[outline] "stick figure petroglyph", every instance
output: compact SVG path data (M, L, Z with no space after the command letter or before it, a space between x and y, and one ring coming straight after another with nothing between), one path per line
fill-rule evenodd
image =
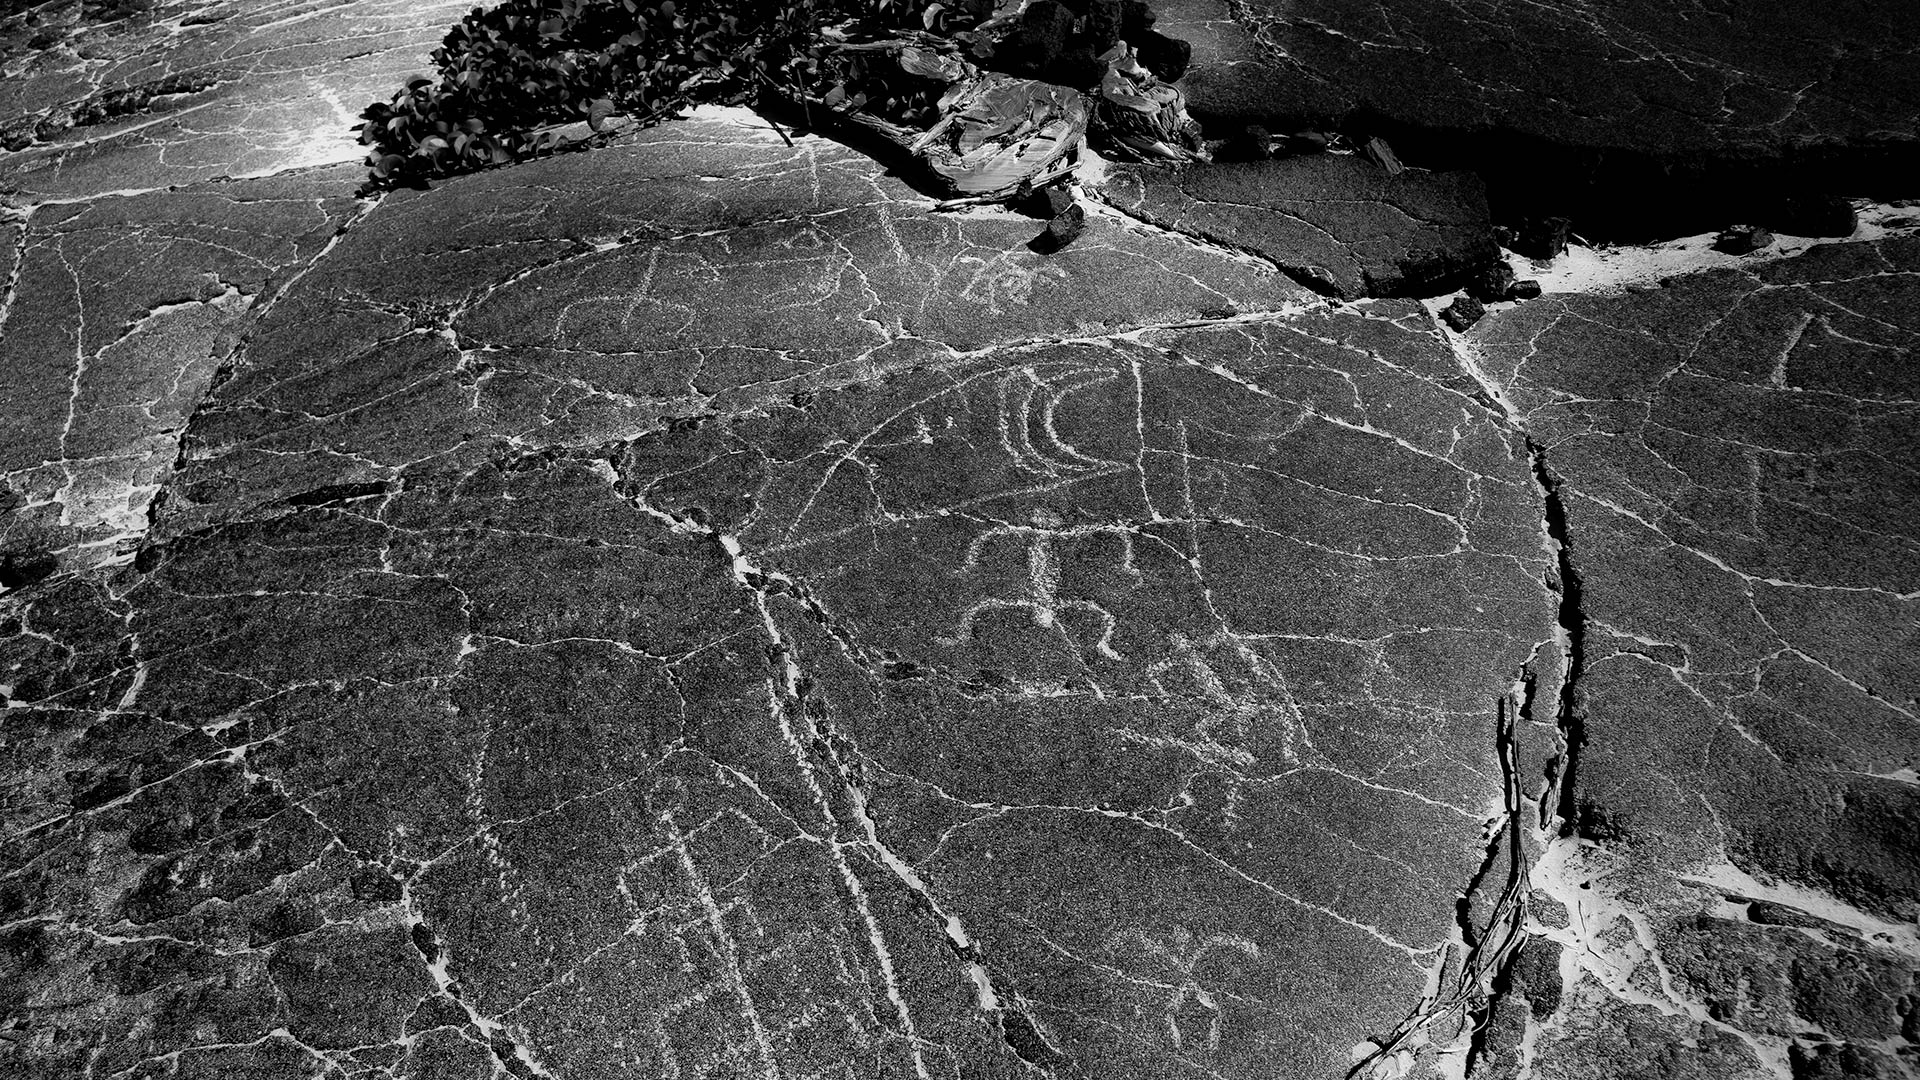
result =
M957 575L965 576L976 571L986 546L1005 536L1025 545L1028 577L1025 593L1016 597L991 597L976 601L961 614L954 636L934 638L940 645L959 646L971 641L975 622L983 612L1012 609L1029 611L1034 626L1066 633L1058 621L1062 612L1077 610L1090 612L1101 624L1101 634L1093 648L1103 656L1115 660L1123 659L1110 645L1117 620L1104 606L1090 599L1062 599L1060 595L1061 567L1056 545L1059 539L1111 534L1119 543L1118 570L1137 579L1141 572L1133 566L1132 534L1128 526L1109 524L1067 527L1057 513L1042 507L1030 511L1031 525L999 525L978 535L969 544Z
M1107 950L1121 959L1122 967L1149 970L1142 980L1169 991L1160 1004L1168 1033L1176 1051L1203 1048L1210 1053L1218 1050L1221 1036L1221 1008L1213 993L1202 982L1201 967L1214 955L1243 962L1257 960L1262 952L1257 944L1236 934L1222 932L1197 937L1185 926L1176 926L1161 940L1140 929L1123 931L1110 937ZM1182 1014L1192 1006L1202 1011L1206 1017L1204 1035L1195 1044L1191 1033L1183 1029Z

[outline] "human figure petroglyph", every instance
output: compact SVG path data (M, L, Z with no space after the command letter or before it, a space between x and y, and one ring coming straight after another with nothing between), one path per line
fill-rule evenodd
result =
M997 610L1027 610L1035 627L1061 631L1060 616L1067 611L1086 611L1100 623L1101 633L1093 647L1101 656L1116 660L1123 658L1111 645L1117 621L1106 607L1089 597L1063 597L1060 592L1062 569L1059 542L1104 534L1115 539L1118 550L1117 570L1135 580L1141 576L1134 563L1132 526L1124 524L1067 525L1057 512L1041 506L1029 510L1029 525L1002 524L988 529L972 539L955 574L964 577L977 573L985 549L1002 540L1024 545L1028 572L1025 587L1015 595L983 598L972 603L961 615L953 635L936 638L938 643L957 646L972 639L975 621L984 613ZM1057 480L1099 474L1126 466L1084 454L1059 434L1056 409L1069 395L1118 379L1119 372L1102 364L1047 370L1025 365L1003 371L996 380L997 432L1001 448L1016 468ZM1036 424L1045 448L1035 441Z
M1236 934L1220 932L1198 937L1185 926L1176 925L1161 939L1140 928L1116 933L1108 940L1107 949L1123 970L1141 973L1135 977L1168 991L1160 1004L1167 1032L1175 1050L1188 1052L1202 1048L1209 1053L1217 1051L1221 1040L1221 1008L1213 992L1202 981L1201 967L1214 956L1242 963L1259 959L1261 951L1257 944ZM1193 1006L1205 1014L1204 1032L1197 1041L1185 1027L1194 1025L1190 1020L1183 1025L1182 1014L1190 1011Z
M953 636L934 638L939 645L962 646L973 638L975 621L985 612L997 610L1026 610L1035 627L1067 633L1058 620L1063 612L1079 610L1091 613L1101 626L1101 633L1093 648L1103 656L1117 661L1124 658L1112 648L1111 640L1117 625L1114 617L1102 604L1087 598L1065 599L1060 595L1061 565L1056 543L1063 538L1109 535L1118 541L1117 570L1137 580L1142 573L1134 566L1133 534L1126 525L1093 525L1067 526L1057 513L1043 507L1030 511L1030 525L1000 525L984 531L970 542L956 575L967 576L977 571L982 554L992 543L1005 537L1024 546L1028 572L1025 592L1013 597L990 597L975 601L962 612Z

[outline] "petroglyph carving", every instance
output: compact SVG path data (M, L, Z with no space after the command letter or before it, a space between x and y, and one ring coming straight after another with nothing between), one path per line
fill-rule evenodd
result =
M985 307L989 314L997 316L1008 313L1002 306L1025 307L1030 303L1036 282L1043 281L1066 281L1068 276L1065 270L1029 253L1008 251L999 253L989 258L973 255L961 255L957 261L973 268L969 278L958 294L961 298Z
M1247 780L1264 765L1285 768L1300 764L1305 738L1304 728L1282 673L1238 636L1225 629L1197 642L1176 630L1169 635L1169 655L1147 665L1148 680L1159 695L1200 699L1206 706L1191 724L1150 733L1124 727L1112 729L1119 738L1138 744L1176 748L1192 755L1207 772L1219 777L1224 787L1223 822L1230 830L1239 823L1239 808Z
M1303 733L1283 676L1271 662L1257 653L1244 639L1224 629L1197 642L1177 630L1169 635L1170 655L1147 666L1148 679L1159 693L1170 696L1197 695L1215 708L1208 718L1195 727L1195 734L1186 740L1168 740L1193 751L1197 757L1223 765L1247 766L1255 759L1247 748L1252 718L1279 719L1282 727L1281 751L1286 762L1298 762ZM1234 673L1222 671L1228 658L1240 669ZM1229 685L1229 676L1240 686Z
M720 269L700 254L693 252L668 252L655 247L647 253L640 280L630 292L582 297L565 305L557 315L554 333L558 336L612 324L622 331L629 329L637 318L643 318L653 331L670 336L683 333L694 325L696 314L694 307L656 295L661 276L691 280L710 286L720 281Z
M622 332L639 330L650 336L673 337L696 329L708 309L702 297L724 277L750 273L774 283L760 291L754 306L763 313L814 307L837 293L849 263L846 251L814 226L802 226L786 235L768 240L757 257L743 262L715 261L699 251L663 246L646 251L638 280L630 289L581 297L561 307L553 333L562 337L609 327Z
M1207 987L1211 968L1223 963L1236 965L1259 959L1261 951L1257 944L1236 934L1222 932L1199 936L1186 927L1175 925L1162 939L1140 928L1117 933L1109 939L1107 949L1122 969L1142 984L1165 991L1158 1004L1170 1041L1177 1052L1218 1051L1222 1039L1221 1006L1215 992Z
M1133 565L1133 535L1127 527L1116 525L1067 526L1053 510L1037 508L1030 512L1031 525L1002 525L986 530L971 541L956 575L964 577L977 571L984 550L1004 537L1025 547L1028 578L1024 592L1014 597L990 597L976 601L963 610L953 635L934 639L940 644L957 647L972 640L976 620L985 612L1000 610L1024 610L1030 613L1033 626L1066 633L1059 620L1063 612L1077 610L1090 612L1102 627L1094 648L1100 655L1117 661L1122 656L1110 644L1116 625L1115 617L1100 603L1086 598L1066 599L1060 595L1061 565L1057 544L1060 540L1099 535L1113 536L1118 546L1118 570L1137 579L1141 574Z
M668 1078L749 1077L770 1080L815 1076L793 1036L822 1024L843 1026L852 1045L869 1046L882 1031L866 1002L858 955L843 926L834 920L795 926L789 919L766 923L740 880L716 887L701 864L698 849L702 835L714 829L746 834L769 854L780 842L738 809L722 809L690 828L682 824L673 807L654 815L662 845L636 860L622 874L617 889L634 911L627 934L644 942L675 976L661 985L672 990L651 1014L642 1035L655 1055L657 1074ZM784 988L776 1001L759 1001L770 988Z
M1057 409L1067 397L1118 378L1118 372L1106 367L1080 367L1044 377L1033 367L1024 366L1003 374L997 383L999 413L998 420L1001 447L1018 468L1053 478L1116 467L1116 463L1085 455L1060 435L1057 423ZM1033 442L1036 423L1046 444L1044 449Z

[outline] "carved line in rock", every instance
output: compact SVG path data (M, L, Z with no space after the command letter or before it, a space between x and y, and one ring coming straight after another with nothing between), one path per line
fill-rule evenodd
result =
M863 886L846 858L845 847L864 847L938 914L940 910L923 883L900 870L905 864L882 844L871 820L861 814L861 834L844 841L837 835L844 827L809 757L809 743L832 759L830 744L813 733L803 740L795 722L807 723L806 681L768 604L765 582L778 579L749 563L735 538L649 506L636 497L631 505L665 523L675 533L701 535L725 551L734 581L751 594L768 637L768 653L773 662L767 680L768 706L796 771L802 777L829 835L808 838L824 847L866 935L870 953L911 1054L915 1076L930 1080L919 1035L895 974L891 953ZM754 1032L754 1044L768 1080L777 1080L779 1073L752 998L739 975L737 959L730 958L731 985ZM682 840L676 850L682 870L700 895L709 930L733 954L720 913ZM992 1010L998 1002L985 967L968 955L973 949L957 919L947 916L943 928L956 953L968 958L972 975L979 984L982 1009ZM844 788L857 812L865 806L855 783L838 767L835 778ZM663 815L662 821L671 834L674 822Z
M955 621L931 637L934 644L959 649L977 640L983 617L1002 612L1024 614L1034 627L1052 633L1065 651L1084 658L1085 650L1106 661L1139 661L1146 679L1164 695L1175 678L1192 683L1217 711L1186 736L1118 728L1112 733L1129 742L1182 749L1226 772L1229 785L1228 822L1235 821L1240 786L1254 759L1245 748L1253 719L1280 726L1281 755L1286 764L1300 764L1307 745L1296 706L1256 706L1232 697L1205 650L1223 649L1235 656L1283 703L1293 700L1285 677L1216 614L1217 629L1199 640L1176 630L1155 656L1125 657L1113 644L1119 621L1100 599L1061 593L1062 543L1108 537L1112 572L1138 584L1144 574L1135 563L1135 542L1167 543L1140 531L1150 525L1186 525L1190 546L1180 555L1204 595L1208 589L1198 526L1209 519L1194 504L1194 460L1186 445L1187 425L1177 424L1184 509L1170 518L1148 503L1149 517L1137 520L1069 525L1047 505L1030 506L1026 524L985 520L964 547L958 566L948 572L962 601ZM1169 453L1138 441L1130 458L1107 459L1082 453L1060 434L1056 410L1070 397L1122 381L1123 368L1050 363L1044 378L1034 363L986 368L887 416L868 429L833 460L769 553L786 554L869 526L859 525L793 538L838 470L858 466L860 451L910 419L916 440L932 444L934 425L921 410L986 380L995 384L998 448L1017 471L1036 477L1036 485L988 492L951 505L885 516L888 524L960 515L969 509L1038 493L1067 498L1075 485L1136 471L1149 453ZM984 556L1004 549L1027 568L1022 583L978 584ZM1076 611L1089 616L1096 625L1089 645L1077 640L1063 617ZM1043 409L1031 407L1041 388L1049 388ZM1040 451L1036 436L1043 436L1047 451Z
M1059 1052L1045 1049L1044 1038L1030 1020L1009 1012L1009 996L992 975L964 926L944 909L915 871L881 842L858 782L842 763L832 769L840 774L866 843L944 927L950 945L974 975L981 1007L998 1018L1015 1050L1032 1061L1049 1062ZM826 720L810 716L805 702L811 682L801 671L767 604L774 593L799 597L823 623L831 620L804 588L783 573L755 566L742 554L739 540L711 528L659 511L637 497L634 504L670 523L676 529L711 536L730 554L739 583L754 591L784 675L782 724L797 760L801 760L800 740L789 717L804 717L813 728L813 752L835 763L840 759L832 738L820 737ZM995 540L1009 540L1024 548L1031 590L1022 600L1001 600L1003 605L1022 609L1043 626L1064 606L1053 593L1059 569L1048 545L1060 535L1125 535L1124 528L1098 526L1069 531L1058 517L1043 511L1028 526L989 526L974 537L963 556L962 575ZM1031 392L1040 384L1028 367L989 370L983 374L998 377L995 399L999 404L1000 445L1006 456L1032 472L1058 471L1059 457L1034 454L1031 441L1010 435L1009 412L1019 416L1022 431L1038 421L1030 407ZM1189 640L1176 640L1176 655L1154 668L1155 678L1178 666L1198 670L1198 679L1213 689L1215 698L1226 699L1226 692ZM1244 762L1246 752L1223 744L1211 729L1216 723L1244 726L1244 714L1202 725L1201 743L1185 744L1200 754ZM1095 377L1066 383L1070 392L1117 381L1118 372L1095 372ZM1079 453L1090 474L1109 475L1102 459ZM885 422L869 429L861 441L870 441L888 427ZM1358 924L1310 903L1311 908L1351 926ZM1123 737L1162 742L1159 737L1124 731ZM909 409L892 413L888 421L905 421ZM841 640L850 655L860 655L860 646ZM913 417L916 431L929 430L922 417ZM842 454L830 469L847 463L852 455ZM1069 373L1084 376L1090 369L1080 366ZM1178 994L1169 1009L1177 1009L1184 999ZM782 547L805 546L812 537ZM1218 1043L1217 1026L1206 1039ZM1173 1027L1175 1042L1186 1036Z

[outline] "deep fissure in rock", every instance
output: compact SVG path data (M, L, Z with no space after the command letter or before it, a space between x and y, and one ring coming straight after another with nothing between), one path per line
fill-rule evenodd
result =
M1497 931L1504 931L1506 939L1495 942L1495 961L1483 979L1484 993L1475 998L1467 1011L1470 1026L1469 1043L1464 1060L1464 1073L1470 1076L1486 1052L1489 1024L1494 1008L1511 987L1511 972L1527 939L1529 881L1522 823L1524 796L1519 773L1517 735L1524 718L1523 705L1509 694L1501 698L1498 708L1499 721L1496 728L1496 751L1502 771L1504 819L1489 842L1488 860L1462 900L1459 909L1462 932L1477 959ZM1490 917L1490 925L1475 939L1468 900L1501 857L1503 847L1506 864L1499 909ZM1523 669L1519 677L1523 692L1531 694L1531 674Z
M1494 732L1496 753L1502 773L1502 816L1490 832L1483 861L1455 901L1456 940L1447 946L1439 962L1439 986L1423 999L1393 1031L1375 1042L1375 1050L1358 1059L1346 1075L1353 1080L1377 1076L1379 1066L1415 1040L1415 1036L1452 1014L1460 1016L1466 1029L1463 1075L1469 1075L1485 1053L1489 1018L1511 984L1510 972L1527 938L1528 863L1523 842L1522 812L1524 797L1520 782L1516 737L1523 707L1508 694L1496 702ZM1485 901L1484 920L1476 919L1476 899Z
M1585 623L1582 580L1574 561L1562 482L1552 474L1544 447L1528 435L1527 444L1532 470L1544 501L1544 523L1556 557L1554 590L1558 596L1556 619L1566 653L1554 717L1562 745L1554 764L1552 797L1562 836L1572 836L1577 828L1576 787L1579 752L1586 742L1579 683L1585 661Z

